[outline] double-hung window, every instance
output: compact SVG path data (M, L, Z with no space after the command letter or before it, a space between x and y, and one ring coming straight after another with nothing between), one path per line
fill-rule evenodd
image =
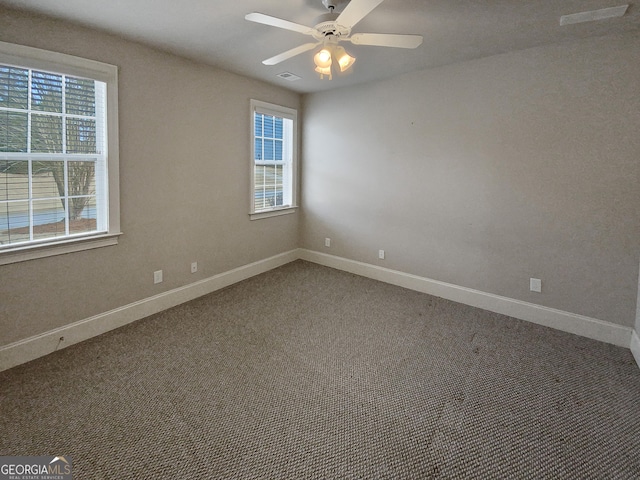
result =
M117 67L33 48L0 43L0 264L114 244L119 233L117 123Z
M286 213L291 213L296 205L296 173L297 143L296 139L297 123L297 112L292 109L262 102L251 100L252 123L251 188L251 211L252 219Z

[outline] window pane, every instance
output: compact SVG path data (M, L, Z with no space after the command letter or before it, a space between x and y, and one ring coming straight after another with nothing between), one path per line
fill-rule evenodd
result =
M28 175L28 161L10 161L4 160L0 162L0 201L28 199L29 192ZM3 227L0 224L0 229Z
M60 197L65 195L64 180L64 162L60 161L34 161L32 165L32 192L33 198L45 198Z
M27 113L16 112L0 111L0 151L5 152L27 152Z
M271 166L255 166L255 173L254 201L256 211L267 209L283 205L283 166L279 165Z
M262 160L263 153L262 152L262 140L257 138L256 137L255 142L254 160Z
M270 139L265 139L264 142L264 160L274 160L274 141Z
M64 199L58 197L57 199L37 200L33 200L33 228L34 240L60 236L65 236L65 216Z
M62 153L62 118L57 116L33 114L31 118L32 137L31 138L31 151L41 153Z
M262 136L263 115L261 114L255 113L254 120L255 118L255 129L254 136Z
M264 116L264 135L262 136L269 138L273 138L274 132L274 117L272 116Z
M76 162L70 161L68 164L68 181L69 195L77 198L70 199L69 212L70 219L74 220L82 217L84 213L84 209L90 200L89 196L95 195L95 162Z
M92 161L68 161L69 193L70 196L80 196L93 195L95 192L95 179L96 163Z
M95 116L95 81L71 77L66 77L65 104L67 114L71 114L89 116Z
M255 199L255 206L256 210L268 208L268 200L265 193L265 181L266 171L268 167L264 166L256 166L255 177L255 191L254 195Z
M283 139L283 119L281 118L275 118L275 127L274 138L281 139Z
M283 159L283 141L281 140L274 140L274 149L275 147L274 159L277 160L282 161Z
M73 213L74 209L81 211L81 214L76 218L70 218L69 229L71 234L76 233L80 233L96 231L96 222L97 216L96 201L95 197L85 197L79 198L70 198L70 209Z
M32 71L32 103L31 108L35 110L60 113L62 112L62 76L43 72Z
M0 65L0 107L23 109L27 109L28 105L28 69L23 69Z
M4 202L0 201L0 245L12 244L18 242L27 241L30 239L29 230L29 205L27 201L13 202Z
M67 118L67 153L96 153L96 121L89 119L83 119Z

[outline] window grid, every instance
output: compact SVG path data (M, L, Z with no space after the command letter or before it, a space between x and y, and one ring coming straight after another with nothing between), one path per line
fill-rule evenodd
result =
M292 158L293 152L293 128L295 111L292 117L279 115L268 108L264 109L256 108L253 112L253 158L252 213L259 213L292 206L293 202Z
M265 210L283 206L282 180L279 182L284 172L283 144L284 140L283 119L278 117L256 112L255 117L255 137L254 142L256 147L255 152L255 192L254 196L255 210Z
M104 197L103 178L98 179L98 165L105 165L103 141L104 141L104 107L103 103L106 85L101 82L84 80L62 74L49 74L38 70L0 65L7 78L7 99L11 100L11 72L27 70L27 108L18 108L11 106L0 106L0 111L27 114L25 141L26 151L12 151L7 141L7 151L0 153L0 165L5 166L0 172L5 178L5 199L0 198L0 206L5 205L6 220L0 224L0 248L17 244L49 239L59 236L60 216L64 222L63 236L93 233L107 230L106 215L97 208L96 199ZM62 161L62 186L57 183L60 196L34 198L34 161L40 166ZM55 111L58 105L42 110L34 103L34 89L34 71L43 79L43 86L48 80L52 83L59 77L60 91L60 112ZM53 152L33 152L34 124L41 120L46 122L46 118L60 118L59 126L54 125L52 137L59 136L59 147L52 146ZM21 161L27 161L27 198L9 199L9 167ZM93 115L67 112L67 85L72 82L79 86L75 93L76 109L81 111L84 102L85 110L93 111ZM78 167L81 174L85 168L84 183L79 185L80 191L71 192L69 164L82 159L84 166L79 162L71 164ZM93 228L90 220L86 229L80 221L78 231L71 231L69 222L73 203L74 220L84 218L79 216L86 207L95 222ZM28 221L28 238L23 237L19 209L10 216L14 209L26 201ZM48 206L50 217L36 210L41 206ZM11 137L11 125L6 124L7 138ZM74 149L79 150L91 149L91 152L69 152ZM38 234L33 230L37 225L44 233ZM89 94L82 91L82 83L88 88ZM74 148L70 148L69 139L75 140ZM49 99L50 106L57 100L54 93L53 100ZM93 179L88 186L86 180L90 175ZM73 133L69 125L76 121ZM87 100L91 102L90 108L86 108ZM84 191L88 188L92 188L91 192ZM60 211L60 203L62 215L55 213ZM42 105L48 106L45 100ZM19 238L13 241L12 236ZM41 146L40 150L48 150Z

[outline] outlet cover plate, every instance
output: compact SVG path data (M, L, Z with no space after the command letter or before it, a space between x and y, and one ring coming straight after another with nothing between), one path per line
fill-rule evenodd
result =
M530 291L534 292L541 293L541 279L531 278L530 279Z

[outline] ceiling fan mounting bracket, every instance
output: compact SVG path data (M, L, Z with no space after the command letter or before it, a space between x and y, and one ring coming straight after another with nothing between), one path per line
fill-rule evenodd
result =
M349 2L349 0L322 0L322 4L329 10L333 12L341 12L346 6Z

